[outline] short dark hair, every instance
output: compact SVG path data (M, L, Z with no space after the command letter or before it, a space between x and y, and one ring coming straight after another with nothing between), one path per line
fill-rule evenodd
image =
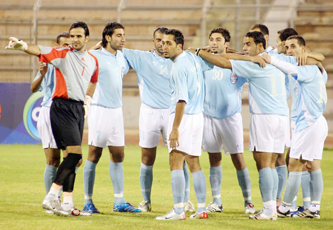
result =
M212 34L215 33L219 33L224 37L225 41L226 42L230 42L231 37L229 31L226 29L219 27L217 28L216 28L212 30L211 31L209 36L210 38Z
M106 35L112 36L114 32L115 29L120 29L118 28L124 29L124 26L121 24L117 22L110 22L112 23L108 23L105 27L102 34L102 46L105 48L107 45L107 40L105 38Z
M306 46L306 45L305 41L303 37L299 35L294 35L289 37L288 36L287 40L296 39L299 45L302 46Z
M59 44L60 40L60 38L65 37L66 38L70 38L70 36L69 32L63 32L59 34L56 39L56 43Z
M169 29L165 27L159 27L155 29L153 33L153 39L155 37L155 33L158 31L162 33L162 34L166 34L164 33Z
M182 49L183 49L184 43L184 37L181 31L174 29L170 29L166 31L165 34L166 35L172 35L174 36L174 40L176 43L176 45L180 44L182 45Z
M266 47L266 41L264 36L263 33L256 31L252 31L254 32L248 32L245 36L245 37L249 37L253 38L253 39L256 45L257 44L262 43L264 48Z
M280 30L277 32L281 41L286 41L288 37L295 35L298 35L297 31L295 29L291 28L286 28L282 30Z
M72 23L69 29L69 31L73 29L74 28L83 28L85 32L85 36L89 36L89 29L86 23L82 21L76 21L78 22L74 22L73 25Z
M269 35L269 29L263 24L255 24L251 26L250 30L259 29L261 33L263 33L265 35Z

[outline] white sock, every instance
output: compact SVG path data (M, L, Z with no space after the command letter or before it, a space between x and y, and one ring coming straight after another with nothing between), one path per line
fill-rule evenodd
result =
M292 206L284 204L281 204L279 207L279 211L283 213L285 213L292 209Z
M59 190L55 188L51 187L46 197L47 199L54 200L58 199L58 195L60 190Z
M68 210L72 208L74 208L73 197L74 196L64 196L63 199L62 207L66 210Z
M309 210L312 212L315 212L320 210L320 204L312 204L314 203L310 204Z

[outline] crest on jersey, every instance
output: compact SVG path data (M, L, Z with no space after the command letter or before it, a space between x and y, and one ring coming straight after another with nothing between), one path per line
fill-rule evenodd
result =
M230 78L231 83L234 84L238 81L238 77L237 76L233 74Z

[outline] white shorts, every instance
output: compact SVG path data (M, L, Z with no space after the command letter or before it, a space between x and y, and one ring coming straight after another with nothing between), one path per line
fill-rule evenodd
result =
M200 114L196 114L192 115L184 114L181 121L179 128L179 145L176 149L189 155L196 156L201 156L201 151L203 132L203 116L201 112ZM168 131L168 137L172 130L173 125L175 116L175 113L171 113L169 118ZM168 141L168 145L169 153L172 151L169 140Z
M142 103L140 110L139 124L140 136L140 140L139 145L144 148L153 148L158 146L161 133L163 139L164 145L168 145L167 144L168 135L167 137L169 115L170 113L169 109L156 109L148 106Z
M315 123L308 127L298 132L296 131L293 137L292 142L290 154L290 158L299 159L302 155L302 159L310 161L317 160L321 160L323 151L324 145L325 140L328 134L328 127L326 119L321 115Z
M272 153L278 153L283 154L285 146L286 138L286 130L288 120L287 116L272 115L256 114L252 114L250 119L249 140L249 151L265 152Z
M222 119L217 119L210 116L204 114L204 120L203 143L203 150L212 153L216 153L221 152L223 146L224 146L225 154L230 155L228 154L244 153L243 140L244 142L243 135L243 130L242 117L240 113L238 113L230 117Z
M46 148L50 148L57 149L57 146L53 135L50 118L50 107L48 107L42 106L41 111L40 109L37 125L37 129L40 135L42 143L44 149Z
M294 137L296 128L296 125L294 120L292 120L290 121L291 127L291 143L293 138Z
M107 146L124 146L124 126L123 113L122 108L107 108L100 106L95 105L91 105L90 108L88 118L88 125L89 129L88 136L88 144L94 146L98 147L103 148Z

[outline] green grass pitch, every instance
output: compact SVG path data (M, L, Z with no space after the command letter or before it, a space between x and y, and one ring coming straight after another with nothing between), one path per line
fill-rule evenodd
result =
M113 190L108 170L109 153L105 150L96 170L96 180L93 201L102 213L88 217L83 216L66 218L46 214L41 207L41 203L45 195L43 176L45 165L45 158L41 145L0 145L0 229L80 229L183 229L262 229L333 229L333 150L325 148L322 164L324 180L324 189L321 206L321 220L307 219L279 219L275 221L256 221L248 219L248 215L244 214L243 200L234 169L229 156L223 155L223 169L222 198L224 209L222 214L218 213L210 214L208 220L191 220L187 212L187 221L155 221L156 216L163 215L171 210L173 205L167 147L159 147L156 162L154 168L154 179L152 191L152 212L136 214L126 213L112 213L113 200ZM136 146L126 146L125 151L124 172L125 176L125 200L136 206L142 200L139 181L140 159L140 148ZM256 208L261 209L262 205L258 183L258 175L251 153L246 150L244 156L249 169L252 183L252 198ZM74 202L77 208L82 209L84 199L83 184L83 164L77 174L74 195ZM202 168L206 176L207 190L207 205L212 199L209 183L209 167L207 154L204 152L200 160ZM83 158L85 162L87 156L88 146L83 145ZM191 190L191 201L196 204L195 192L192 185ZM300 192L298 203L300 204L302 200Z

